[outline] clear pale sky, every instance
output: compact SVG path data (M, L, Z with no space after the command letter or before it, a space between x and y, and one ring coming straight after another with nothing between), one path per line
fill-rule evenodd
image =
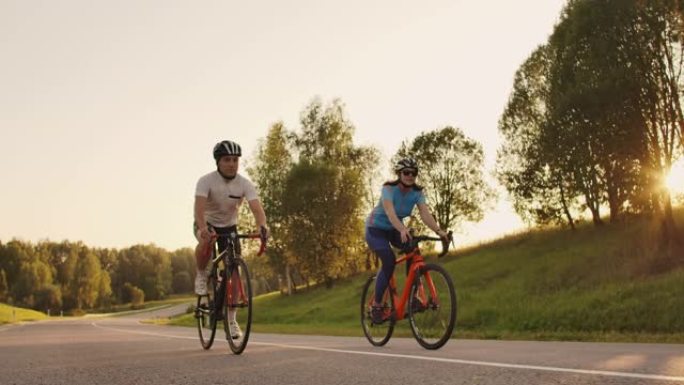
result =
M250 159L258 139L265 136L270 125L281 119L290 130L298 128L299 113L317 95L325 101L341 98L356 129L355 143L379 147L387 160L403 141L423 132L452 124L483 144L490 173L499 143L497 124L511 90L514 73L535 47L547 40L565 2L561 0L481 1L184 1L0 1L0 240L80 240L91 246L120 248L139 243L154 243L169 250L194 245L191 230L194 189L197 178L215 168L210 152L214 143L223 138L240 143ZM458 236L459 243L472 242L516 230L522 225L503 194L497 209Z

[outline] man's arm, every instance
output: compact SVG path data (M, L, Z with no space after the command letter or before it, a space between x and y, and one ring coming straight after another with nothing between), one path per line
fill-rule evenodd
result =
M256 223L259 228L263 227L268 228L266 224L266 216L262 205L261 204L259 199L254 199L248 201L249 206L254 216Z
M200 231L200 235L202 239L208 239L210 235L205 218L205 212L207 200L207 197L199 196L195 196L194 213L194 219Z

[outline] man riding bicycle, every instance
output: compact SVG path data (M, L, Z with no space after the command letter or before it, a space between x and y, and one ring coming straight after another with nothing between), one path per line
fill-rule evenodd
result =
M238 173L239 161L242 154L241 147L236 143L225 139L214 146L213 155L217 169L201 177L198 181L196 187L194 209L194 233L198 243L195 252L197 272L195 282L195 291L197 295L207 295L207 267L211 252L212 242L216 239L220 253L227 248L228 241L225 236L237 232L238 209L245 199L255 219L257 226L264 229L263 234L267 236L266 216L253 183L248 179ZM239 339L242 334L240 328L236 321L236 310L228 310L228 321L231 337ZM236 243L236 252L240 254L239 243Z
M401 249L411 238L408 228L403 224L402 220L410 215L416 205L418 207L421 220L443 239L447 239L447 233L441 229L429 210L422 187L414 183L419 171L417 162L412 158L405 158L398 161L393 169L398 177L395 181L387 182L383 185L380 201L367 218L365 235L368 246L381 260L382 265L380 270L377 274L374 303L371 312L372 321L378 324L383 322L383 314L381 304L383 295L393 274L395 266L395 256L390 245ZM411 265L407 262L407 273Z

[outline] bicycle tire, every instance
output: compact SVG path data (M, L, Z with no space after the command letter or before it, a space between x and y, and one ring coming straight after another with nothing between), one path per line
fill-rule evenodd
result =
M206 350L210 349L214 340L216 331L217 323L214 310L215 288L215 275L210 275L207 279L207 295L198 295L195 310L195 316L197 324L199 337L202 347Z
M447 271L441 266L434 264L426 264L412 284L408 303L408 316L411 329L416 340L422 347L432 350L441 348L451 337L455 326L457 311L457 298L453 282ZM435 287L437 298L433 298L428 287L426 277L430 277ZM415 300L421 300L420 304Z
M241 258L235 258L230 267L227 276L228 282L225 293L226 297L222 310L224 323L224 329L231 351L235 354L241 354L246 347L249 339L251 329L253 305L253 296L249 272L245 261ZM236 339L230 334L228 309L236 309L236 321L242 331L242 335ZM238 286L232 286L232 281L236 274L238 278ZM232 294L228 291L231 287L235 288Z
M383 307L388 315L387 319L384 323L378 324L373 323L371 317L371 305L374 296L376 281L376 275L369 277L364 286L362 291L360 312L361 318L361 323L364 334L370 343L374 346L383 346L391 339L396 321L393 297L390 293L390 288L386 290L383 303Z

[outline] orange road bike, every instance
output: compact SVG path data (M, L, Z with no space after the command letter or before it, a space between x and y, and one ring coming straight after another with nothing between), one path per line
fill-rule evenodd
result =
M207 282L207 295L198 295L194 314L196 319L200 341L203 348L208 350L212 346L215 336L218 321L223 321L224 330L231 350L234 354L241 354L246 347L250 334L252 318L252 290L247 265L243 259L238 253L238 243L240 239L261 239L259 255L265 250L266 241L265 230L263 228L260 234L242 234L232 233L225 235L216 235L212 240L212 252ZM232 337L229 328L229 310L235 310L237 323L242 331L241 335ZM219 254L216 241L217 237L225 237L227 241L227 248Z
M371 316L376 286L376 275L369 277L363 289L361 304L361 321L364 333L371 344L375 346L383 346L390 340L397 321L408 317L413 335L419 344L427 349L439 349L450 339L455 325L457 309L457 299L453 282L447 271L439 265L425 262L417 245L424 241L442 241L442 251L438 257L445 255L454 238L450 231L446 240L437 237L413 236L406 249L406 253L395 261L397 265L409 261L410 267L401 297L398 297L394 273L390 279L388 287L383 296L381 307L383 318L381 323L374 323Z

